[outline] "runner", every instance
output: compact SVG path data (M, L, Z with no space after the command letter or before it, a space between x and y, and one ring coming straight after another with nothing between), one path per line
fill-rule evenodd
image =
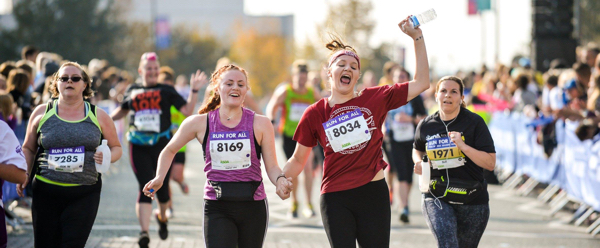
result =
M311 104L321 99L320 92L313 87L307 86L308 78L308 66L304 60L296 60L292 66L292 83L278 88L271 98L267 106L267 116L274 122L277 110L282 109L281 119L282 121L282 145L287 159L291 158L297 143L292 138L300 120L306 108ZM304 212L305 217L311 217L315 215L312 203L312 184L314 177L313 172L314 154L311 153L304 170L304 180L306 203L306 208ZM298 177L293 177L292 203L289 212L289 216L293 218L298 218L298 207L297 190L299 182Z
M411 82L368 88L360 92L353 91L360 74L360 60L353 48L336 38L325 46L333 52L329 57L328 74L332 95L326 99L322 99L308 108L299 123L293 139L298 142L294 154L284 168L285 177L296 177L302 170L310 154L311 148L318 143L324 144L325 155L324 172L321 188L321 212L323 223L332 247L355 247L357 242L362 247L389 247L390 235L390 205L388 188L384 179L383 170L388 166L382 158L382 142L383 136L381 129L388 111L399 107L429 88L429 68L425 45L421 30L408 25L408 17L398 24L402 31L413 39L416 53L416 78Z
M464 87L462 80L456 77L450 76L439 80L436 86L435 97L439 107L439 111L427 117L418 124L415 135L413 155L415 173L420 175L422 171L421 162L425 154L431 162L431 181L428 193L423 194L422 210L428 225L434 235L439 247L477 247L486 227L490 214L487 184L483 175L483 169L494 171L496 159L495 147L490 133L483 119L478 115L465 108L463 91Z
M141 193L145 183L152 179L156 171L159 153L164 148L171 138L171 122L170 107L174 106L186 116L192 113L196 102L199 88L207 82L206 75L199 70L191 77L192 92L186 102L175 90L172 86L158 84L159 64L157 54L152 52L142 54L138 72L142 80L142 84L134 84L129 87L121 104L111 115L114 121L120 119L130 114L130 125L127 137L130 144L130 153L131 165L139 185L139 193L136 205L136 212L141 228L138 244L142 247L147 247L150 241L148 233L152 211L152 199ZM160 214L156 216L159 227L159 237L164 240L168 237L166 210L170 198L168 192L168 179L165 188L157 192Z
M53 80L49 90L55 100L38 106L31 116L23 148L28 167L27 172L33 177L18 186L17 190L20 196L24 198L23 191L30 180L32 180L32 213L35 247L84 247L89 236L98 211L102 185L101 174L96 171L95 163L102 164L103 154L95 151L103 139L107 139L111 152L111 162L115 162L121 157L122 151L116 131L115 125L107 113L86 101L93 96L90 78L80 65L74 62L67 62L62 65Z
M422 98L419 94L407 104L399 108L389 111L385 123L386 129L386 135L384 144L384 148L387 155L390 166L396 173L397 178L399 182L400 214L399 220L403 223L409 223L409 214L408 203L409 195L412 185L413 173L412 150L412 146L414 139L414 135L416 124L427 115ZM402 83L410 80L410 74L403 67L396 67L392 73L392 79L394 83Z
M15 183L24 183L27 179L26 171L27 165L22 150L22 148L18 140L13 131L6 122L0 120L0 188L2 188L4 181ZM0 191L0 247L7 247L7 235L5 213L2 199L4 193Z
M182 191L185 195L189 194L189 189L188 185L184 179L184 169L186 157L185 151L187 146L183 146L176 154L173 160L173 164L171 170L171 175L170 179L178 183ZM173 69L167 66L161 66L158 81L159 83L164 84L171 86L174 86L174 73ZM174 107L176 106L171 106L170 110L171 116L171 126L172 134L174 135L183 121L187 117ZM173 215L173 204L171 188L169 188L169 194L171 199L168 204L167 217L172 219ZM158 214L159 210L155 208L155 214ZM177 92L183 97L185 96L180 93L182 92ZM189 96L189 89L186 95Z
M168 177L168 172L171 162L177 151L195 137L202 145L205 156L205 170L207 179L204 191L204 238L206 247L243 247L258 248L263 246L268 222L268 207L262 177L260 160L262 155L269 180L277 186L277 193L283 200L289 197L291 179L282 176L276 157L273 126L265 116L257 115L251 110L242 107L249 88L245 70L234 65L226 65L217 70L211 77L212 87L215 91L209 100L200 110L198 115L191 116L184 121L175 136L160 154L159 165L155 178L147 183L143 190L146 195L153 198Z

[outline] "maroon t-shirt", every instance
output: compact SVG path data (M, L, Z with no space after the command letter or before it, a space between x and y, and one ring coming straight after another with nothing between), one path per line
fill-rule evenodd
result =
M304 146L311 147L317 146L317 141L324 147L324 173L321 188L321 194L346 190L356 188L366 184L372 180L378 172L386 167L387 163L383 160L382 149L383 135L381 129L388 111L399 107L407 103L408 83L397 84L367 88L362 91L360 95L342 104L338 104L330 107L326 99L322 99L308 107L300 120L293 139ZM370 140L336 153L332 148L324 131L323 123L333 118L353 111L358 108L362 112L371 134Z

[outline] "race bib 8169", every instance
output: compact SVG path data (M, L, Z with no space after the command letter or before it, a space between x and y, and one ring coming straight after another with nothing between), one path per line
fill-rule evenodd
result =
M216 170L234 170L245 169L251 166L251 156L250 135L250 131L231 131L227 132L214 132L210 133L210 152L212 168Z

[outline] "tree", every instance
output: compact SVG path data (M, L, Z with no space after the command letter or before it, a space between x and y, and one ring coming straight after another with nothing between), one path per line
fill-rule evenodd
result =
M369 15L373 7L370 0L349 0L340 3L339 5L328 5L329 9L325 24L323 24L318 26L318 32L323 35L331 31L340 35L346 42L354 47L360 53L364 55L370 53L369 42L375 22Z
M239 30L237 38L233 41L229 55L231 59L246 69L249 74L249 83L252 89L253 94L261 97L271 92L279 84L287 79L290 71L289 66L291 62L292 53L285 38L277 35L267 34L259 34L255 29L250 29L245 31Z
M21 0L14 3L13 14L18 26L13 30L7 30L0 32L0 57L7 59L12 58L16 59L20 57L20 48L26 45L33 45L44 51L54 52L60 54L66 59L86 63L95 57L105 58L114 63L113 47L117 41L123 34L124 24L120 21L121 5L116 4L114 0L89 0L85 1L75 0Z

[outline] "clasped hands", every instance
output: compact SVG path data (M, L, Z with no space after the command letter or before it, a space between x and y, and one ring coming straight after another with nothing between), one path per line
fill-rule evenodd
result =
M290 177L278 177L276 181L276 194L283 200L284 200L290 197L290 192L292 191L293 187L292 178Z

